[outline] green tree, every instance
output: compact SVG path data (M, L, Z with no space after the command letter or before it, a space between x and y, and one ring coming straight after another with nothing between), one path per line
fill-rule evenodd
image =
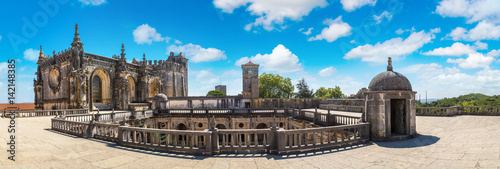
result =
M321 87L318 89L316 91L314 95L315 97L320 98L345 98L345 96L341 90L339 86L335 86L335 88L329 88Z
M291 98L293 95L294 87L292 83L291 84L291 79L287 77L283 77L278 74L272 74L262 73L259 77L259 97L262 98Z
M297 85L298 92L296 93L296 97L299 98L311 98L313 97L313 93L314 93L312 89L310 90L309 91L309 87L305 81L303 77L301 80L300 79Z
M222 92L223 91L216 90L212 90L208 92L206 96L225 96L227 95Z

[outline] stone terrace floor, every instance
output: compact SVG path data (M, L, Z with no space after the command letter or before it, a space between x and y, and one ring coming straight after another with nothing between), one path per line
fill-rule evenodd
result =
M313 168L471 168L476 167L500 169L500 116L466 116L444 117L429 117L417 116L417 131L420 135L416 138L410 140L395 142L372 142L364 145L313 153L283 156L263 154L241 155L220 155L211 157L201 156L181 155L141 150L118 146L114 143L93 139L86 139L51 131L50 126L50 117L21 118L17 119L16 134L16 162L7 159L7 145L8 137L7 128L9 120L0 118L0 150L0 168L194 168L198 169L207 168L298 168L302 169Z

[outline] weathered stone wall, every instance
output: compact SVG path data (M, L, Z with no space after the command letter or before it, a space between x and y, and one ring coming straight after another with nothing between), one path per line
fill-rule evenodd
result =
M262 109L283 108L314 108L319 107L319 104L326 100L327 99L318 98L298 99L292 99L272 98L261 98L259 99L252 99L252 108L257 109Z
M323 101L319 104L326 104L339 105L356 106L365 106L365 100L363 99L329 99L325 100L321 100Z

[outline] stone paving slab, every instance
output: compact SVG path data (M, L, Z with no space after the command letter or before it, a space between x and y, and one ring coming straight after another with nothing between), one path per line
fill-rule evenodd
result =
M57 132L50 130L50 117L21 118L16 120L16 161L7 160L7 144L9 137L7 130L9 119L0 118L0 136L0 168L132 168L221 168L225 169L234 168L298 168L302 169L313 168L478 168L493 168L500 169L500 116L469 116L439 117L417 116L417 127L418 137L410 140L394 142L371 142L363 145L317 152L279 156L266 154L256 154L242 155L226 154L209 157L175 154L142 150L119 146L114 143L95 139L85 139ZM345 113L352 115L361 113Z

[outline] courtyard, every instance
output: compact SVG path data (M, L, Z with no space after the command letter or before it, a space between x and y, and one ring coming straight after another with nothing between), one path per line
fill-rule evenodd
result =
M419 135L413 139L394 142L370 142L366 144L350 147L301 154L281 155L259 154L224 154L211 157L175 154L143 150L119 146L114 143L95 139L87 139L65 134L51 130L50 121L51 117L18 118L16 124L16 162L0 157L0 165L4 168L132 168L271 168L430 168L470 168L474 167L489 168L500 168L500 127L500 116L464 116L442 117L417 116L417 130ZM9 119L1 118L0 126L8 126ZM8 142L7 132L2 132L1 137L3 141ZM0 147L4 150L8 149L6 144L1 144ZM6 158L8 152L2 151L2 156Z

